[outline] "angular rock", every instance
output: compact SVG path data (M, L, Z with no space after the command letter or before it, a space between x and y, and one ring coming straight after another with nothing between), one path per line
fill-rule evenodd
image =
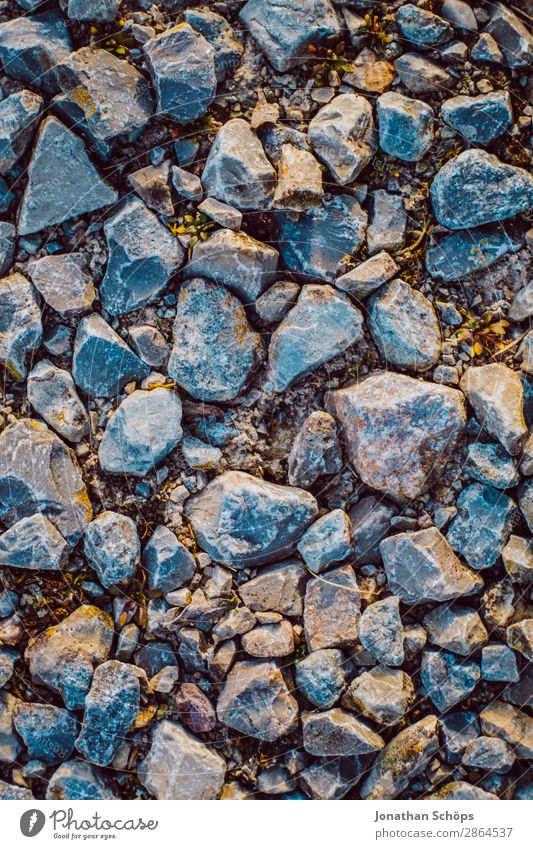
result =
M304 607L304 625L306 642L310 651L327 648L353 649L357 643L360 614L360 596L354 571L351 566L346 565L335 568L307 582ZM331 615L331 610L335 610L335 616Z
M290 554L299 538L317 515L317 505L313 496L300 489L270 483L239 471L228 471L213 479L203 491L188 500L185 507L185 514L191 523L200 546L216 561L229 564L238 569L272 562Z
M245 735L267 742L272 742L288 734L294 729L298 716L298 704L289 689L278 666L274 662L258 661L243 661L237 663L229 673L217 703L217 714L219 722Z
M522 241L506 232L501 225L470 229L447 235L431 245L426 252L426 268L431 276L448 282L461 279L477 271L482 271L498 262L501 258L509 253L516 253L522 246Z
M186 462L193 469L208 469L217 468L222 458L222 451L217 447L208 445L200 440L190 436L185 436L181 444L181 451Z
M179 714L180 718L184 723L193 733L206 733L212 730L215 726L217 721L215 712L208 698L195 684L189 683L185 683L180 686L179 690L174 699L174 704Z
M316 155L329 169L334 179L338 184L343 185L353 182L365 166L369 163L377 148L371 103L362 96L349 93L340 94L320 109L310 122L308 132L309 142Z
M333 800L342 799L359 780L363 771L362 759L356 756L329 759L315 760L307 767L300 772L298 777L300 785L307 795L313 799L324 800Z
M514 298L508 314L511 320L519 322L529 319L533 313L533 281L530 281L525 287L520 290Z
M375 602L367 606L362 615L359 624L359 639L364 648L380 663L390 666L401 666L404 660L403 633L403 626L400 616L399 609L400 599L395 596L390 596L384 599Z
M53 365L49 360L41 360L32 370L28 377L27 385L28 399L31 405L60 436L71 442L78 442L89 433L89 419L88 414L79 397L73 380L70 373Z
M463 375L460 385L473 409L479 424L489 433L500 441L510 454L516 454L520 452L521 443L527 432L523 411L524 394L522 384L518 374L502 363L494 363L483 366L468 368Z
M418 53L410 52L401 55L395 62L395 69L403 84L414 94L426 94L434 91L448 93L453 84L452 78L440 64Z
M111 511L104 511L90 523L85 532L84 541L84 553L88 561L96 570L100 583L107 588L116 584L127 584L133 576L139 563L140 557L140 541L134 521L130 517Z
M405 241L405 233L407 218L402 197L398 195L390 194L383 190L375 190L371 196L371 222L367 231L367 244L369 254L385 251L395 251L402 247Z
M427 630L430 641L450 652L464 656L469 656L481 648L488 641L488 635L481 619L476 611L471 608L445 605L439 605L424 617L424 625Z
M336 649L324 649L313 652L298 662L295 673L296 683L298 688L305 698L318 708L325 709L332 707L340 697L345 687L344 658L342 652Z
M421 681L428 696L440 712L445 712L468 696L474 689L480 677L480 669L477 662L470 660L459 660L455 655L448 652L432 650L427 650L422 654L421 673Z
M375 290L393 278L400 269L392 257L386 251L381 251L341 276L335 280L335 286L361 301Z
M191 579L195 570L195 561L193 556L178 539L174 533L164 525L158 525L155 529L144 549L142 556L142 562L148 574L148 585L151 590L161 590L165 593L172 591L180 587Z
M471 50L472 59L477 61L498 64L504 64L504 59L503 54L493 36L487 32L483 32Z
M207 8L184 9L184 18L194 29L201 33L214 49L215 53L215 69L217 80L222 81L229 76L238 68L244 49L241 43L237 38L233 29L224 17Z
M508 496L492 487L478 484L470 484L461 493L456 502L458 513L451 523L446 536L449 543L455 551L463 556L470 565L477 570L489 568L494 565L501 553L513 528L516 511L516 503Z
M389 531L391 520L396 514L397 510L382 499L378 499L374 496L369 496L359 500L354 506L350 508L349 514L352 525L352 541L354 549L353 559L354 565L377 564L381 562L381 555L379 549L379 544Z
M518 682L520 678L517 666L516 656L513 650L506 645L495 643L490 643L482 648L481 667L482 679L490 681L497 681Z
M49 93L54 93L57 89L55 66L62 58L71 52L72 47L65 19L58 11L53 10L39 15L15 17L0 24L0 60L5 72L10 76L33 87L41 88Z
M296 282L289 280L279 280L268 289L256 300L255 309L259 317L264 321L268 323L278 323L284 318L290 308L294 306L300 292L300 287Z
M0 362L11 377L17 381L25 379L27 372L27 363L31 354L38 349L41 343L43 333L41 319L41 312L33 289L28 280L19 273L15 273L0 280Z
M505 741L494 738L481 736L467 745L463 754L463 764L474 769L485 771L491 771L499 773L507 773L512 767L515 760L515 756L511 748Z
M353 550L352 543L352 526L348 515L342 509L336 509L316 520L302 536L297 546L298 551L311 571L319 574L331 564L341 562L351 555Z
M509 576L513 582L528 584L533 580L533 541L515 535L511 535L506 545L503 549L501 553L505 568Z
M217 223L222 227L236 231L240 230L242 222L242 213L234 208L215 199L207 197L198 207L198 211Z
M451 22L455 28L462 29L469 31L477 31L478 27L477 19L470 5L464 0L444 0L440 10L442 17Z
M292 145L288 144L282 146L282 152L278 164L278 180L273 200L273 207L279 209L286 209L300 211L320 207L324 192L322 184L322 174L319 164L312 154L307 151L300 150Z
M423 48L431 48L449 41L453 35L453 29L447 21L435 14L408 2L396 12L396 22L403 37L417 46Z
M438 729L438 718L433 715L428 715L401 731L381 750L360 790L360 798L374 800L387 800L396 798L408 785L411 779L423 771L439 748Z
M507 642L510 647L516 651L520 652L529 662L533 661L533 618L529 618L513 624L507 630Z
M83 21L110 22L114 21L120 6L119 0L68 0L68 8L67 13L70 20Z
M43 105L43 100L39 95L25 89L10 95L0 102L0 173L4 174L10 171L12 167L21 157L25 152L33 137L36 126L36 122L41 112Z
M448 783L432 794L425 797L425 800L451 801L452 800L498 800L498 796L492 793L484 791L479 787L464 781L454 781Z
M260 336L249 325L245 311L240 301L223 286L197 278L185 282L181 288L173 328L173 346L168 365L168 374L194 398L204 401L230 401L237 397L245 388L262 355Z
M69 318L80 313L88 312L95 297L95 289L91 278L84 266L84 254L74 252L70 254L44 256L30 263L28 269L33 284L48 305L64 318Z
M170 174L170 160L166 160L159 165L149 165L130 174L127 180L128 184L140 198L147 207L162 215L169 217L174 216L174 206L171 189L169 184ZM168 237L168 230L164 233ZM127 229L124 234L127 236Z
M388 154L404 161L415 162L423 158L433 143L434 133L434 113L431 106L420 100L413 99L396 92L389 91L381 95L377 101L377 111L379 126L379 144L381 149Z
M16 762L23 748L20 739L15 732L15 728L13 722L15 710L21 701L9 692L4 691L0 691L0 763L12 764L14 760Z
M498 700L492 702L481 710L480 717L483 734L492 737L499 737L506 741L512 747L517 758L523 758L529 760L533 759L533 720L524 712L504 702Z
M59 801L72 800L113 800L117 798L107 784L101 771L84 760L74 759L60 765L50 778L47 788L46 799Z
M366 47L359 52L352 63L353 70L343 76L343 81L348 84L353 86L358 89L373 94L380 94L390 87L394 79L394 66L388 61L380 57L372 50Z
M296 559L291 559L260 570L257 577L240 585L239 594L244 603L253 611L274 611L289 616L301 616L303 609L303 592L307 573L300 561Z
M248 631L241 638L241 644L244 651L253 657L262 658L270 658L285 657L293 652L295 647L293 630L291 625L286 619L276 623L259 625Z
M153 367L162 367L166 362L169 355L169 347L164 337L158 329L150 325L137 325L128 329L132 347L135 351L144 362Z
M386 666L377 666L353 679L342 702L376 723L392 726L401 721L415 700L415 691L411 678L404 671L397 669L392 669Z
M200 179L196 175L176 166L172 166L172 185L179 196L191 201L200 201L203 196L203 189Z
M10 268L14 258L15 252L15 243L16 229L13 224L4 221L0 223L0 275L5 274Z
M72 753L78 732L78 722L75 717L66 710L47 704L20 702L15 708L13 718L15 728L24 741L30 759L37 759L49 764L60 763L68 759Z
M483 483L499 489L505 489L518 485L520 477L511 457L500 444L474 442L468 446L466 458L463 469L469 476Z
M4 801L8 800L25 801L33 800L35 798L30 790L19 786L10 784L4 781L0 780L0 800Z
M70 548L53 524L44 516L40 514L34 514L18 521L8 530L0 535L0 565L26 569L49 570L60 570L66 565Z
M486 26L486 31L493 36L503 54L505 64L511 68L524 68L530 66L533 61L533 38L526 26L518 16L503 3L498 2L492 7L493 13L490 20Z
M324 712L315 712L303 714L302 719L303 743L304 749L310 754L325 757L369 754L379 751L385 745L383 739L367 725L358 719L352 714L339 708L334 708Z
M306 418L293 443L288 460L288 481L292 486L310 487L321 475L331 475L339 472L342 466L342 456L337 436L337 429L335 421L332 416L323 411L315 411Z
M473 97L461 95L446 100L441 106L441 114L444 121L469 141L475 144L487 145L507 131L512 124L513 116L511 100L508 92L503 90L490 92Z
M149 373L149 368L123 341L97 312L83 318L79 323L75 339L72 372L75 383L90 397L112 397L118 394L128 382L140 380Z

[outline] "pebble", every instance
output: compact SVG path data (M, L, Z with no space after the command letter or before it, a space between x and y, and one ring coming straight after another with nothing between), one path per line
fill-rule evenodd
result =
M341 562L350 556L353 552L352 541L352 525L349 517L343 510L337 509L316 520L303 535L297 545L298 551L311 571L315 573L323 572L331 564Z
M528 584L531 580L533 576L533 543L528 539L512 534L511 534L506 544L501 553L502 559L506 570L512 582L520 584Z
M84 537L84 552L89 562L97 572L100 583L106 588L118 584L127 584L134 575L140 560L140 541L135 523L130 517L111 511L104 511L88 525Z
M291 485L307 488L323 475L331 475L340 471L342 466L342 456L337 435L337 427L335 421L331 415L323 411L315 411L306 418L297 434L292 446L288 459L288 480Z
M444 93L448 93L453 84L451 76L439 63L421 54L414 52L409 52L401 55L395 62L395 69L403 84L414 94L427 94L435 91Z
M67 564L70 547L52 523L40 513L32 515L21 519L0 535L0 564L23 569L54 570L62 570Z
M466 139L474 144L488 145L508 130L514 121L510 96L507 91L495 91L487 94L482 94L475 97L460 95L446 100L441 106L441 114L444 121Z
M500 773L507 773L512 767L515 760L515 756L512 750L505 741L489 737L481 736L467 745L463 754L463 764L474 769L485 771L492 771Z
M389 666L401 666L404 660L403 633L403 626L399 611L400 599L394 596L390 596L384 599L369 604L362 614L359 624L359 639L364 648L380 663Z
M294 729L298 718L298 704L289 689L277 664L271 661L253 660L238 662L229 672L217 702L217 715L220 722L242 734L253 737L265 742L272 742L289 733Z
M281 321L287 313L295 304L298 298L300 291L299 285L293 281L289 280L279 280L259 296L255 303L255 309L260 318L267 323L276 323Z
M77 386L89 397L115 397L130 381L139 381L149 373L149 368L123 341L98 313L93 313L88 316L83 317L79 323L75 338L72 368L72 375Z
M262 569L256 577L242 584L239 589L239 593L244 603L253 611L274 611L289 616L301 616L303 611L303 590L307 574L305 569L299 560L293 558Z
M219 201L214 198L208 197L198 205L198 211L217 223L222 227L236 231L240 230L242 223L242 213L233 207Z
M22 16L0 23L0 61L11 77L17 80L50 93L54 93L57 89L55 74L56 64L73 50L66 21L58 11L53 10L34 16Z
M464 656L469 656L483 647L488 642L488 634L478 613L470 608L459 606L440 605L428 613L424 618L424 624L431 642L450 652Z
M480 677L480 671L479 664L472 660L460 660L453 654L448 652L432 650L427 650L422 653L421 674L421 679L425 692L439 711L444 712L462 701L474 690Z
M353 649L357 643L361 604L357 581L353 568L347 564L327 571L324 575L309 579L306 586L304 606L304 626L306 643L310 651L328 648ZM335 609L335 617L331 616L331 609Z
M520 477L516 469L512 458L499 443L485 443L475 442L468 446L463 470L467 475L484 484L501 489L505 489L515 486L519 483Z
M481 663L481 675L484 680L493 681L519 682L520 678L517 666L516 656L513 650L506 645L495 643L489 643L482 648Z
M370 198L371 214L371 220L367 232L367 244L369 255L384 251L393 252L402 247L405 241L405 233L407 218L402 197L398 195L391 194L380 189L373 191Z
M207 733L215 727L216 723L216 715L214 709L206 695L194 683L183 683L174 697L174 706L182 722L195 734Z
M269 624L261 624L246 632L241 638L241 644L244 651L253 657L262 658L272 658L285 657L293 652L295 647L293 630L291 625L286 619L280 622Z
M415 700L415 690L410 676L401 670L389 668L388 666L376 666L353 679L348 688L343 700L347 707L352 707L366 717L377 723L388 727L398 724L403 718Z
M337 756L360 755L377 752L385 745L383 739L367 725L348 712L338 708L333 708L327 711L302 714L303 747L308 753L324 757Z
M379 146L386 153L407 162L416 162L423 158L433 143L434 135L434 112L431 106L422 101L407 97L397 92L389 91L381 95L377 101L377 113L379 125Z
M295 672L296 684L307 700L320 709L327 709L331 707L337 702L346 686L345 681L344 658L342 652L337 649L322 649L311 653L297 664Z
M335 182L341 185L346 185L353 182L375 154L377 145L372 106L367 99L359 95L347 93L340 94L320 109L310 122L308 133L309 142L316 155L328 168Z
M31 142L33 138L37 122L41 113L44 102L40 96L31 91L24 89L8 96L0 102L0 174L8 173L23 155Z
M43 334L40 308L32 286L24 276L18 273L14 273L0 280L0 362L11 377L17 381L25 379L28 371L28 362L31 356L40 346Z
M290 144L284 144L282 148L281 155L277 163L278 179L272 203L274 208L301 211L320 207L324 192L322 184L322 174L319 163L309 151L301 150Z
M511 455L519 454L522 441L527 432L523 411L524 394L522 384L518 374L502 363L494 363L482 366L471 366L465 372L460 382L460 386L473 410L478 422L486 431L499 440Z

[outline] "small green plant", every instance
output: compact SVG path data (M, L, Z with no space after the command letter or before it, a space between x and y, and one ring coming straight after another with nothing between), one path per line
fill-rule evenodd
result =
M462 326L453 334L456 340L469 343L469 353L471 357L477 357L488 351L493 352L505 348L504 338L510 323L505 320L494 321L494 314L489 311L481 317L477 317L465 309L458 308L464 319Z
M176 222L167 225L171 233L176 237L182 234L190 236L188 247L189 258L195 244L199 241L206 241L208 233L215 226L213 222L208 221L207 216L203 213L197 213L196 215L186 214L182 218L183 223L179 224Z
M392 42L393 38L391 35L387 34L382 23L377 15L372 15L368 13L363 17L367 28L363 31L366 36L367 42L370 46L382 49L388 44Z
M348 61L344 55L344 43L337 44L335 50L331 48L326 48L324 52L320 53L315 45L311 44L307 45L307 52L315 57L320 62L316 70L318 76L323 71L331 71L329 70L341 71L350 73L354 71L354 65Z

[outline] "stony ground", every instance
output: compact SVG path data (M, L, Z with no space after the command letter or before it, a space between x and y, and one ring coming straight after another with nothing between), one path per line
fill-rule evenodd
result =
M533 744L533 624L530 591L533 568L533 384L532 175L532 3L340 0L231 0L203 5L192 0L2 0L0 7L0 357L3 368L0 452L0 789L1 798L316 799L531 799Z

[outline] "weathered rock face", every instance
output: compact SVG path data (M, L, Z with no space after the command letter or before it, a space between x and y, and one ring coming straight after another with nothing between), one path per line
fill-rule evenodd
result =
M240 568L259 565L281 559L293 550L298 539L317 514L317 506L314 497L303 490L273 484L253 477L243 472L231 471L214 478L204 490L187 501L185 512L201 545L214 560Z
M417 161L423 158L433 142L434 134L433 126L434 120L434 113L432 107L422 101L407 97L395 92L389 91L381 95L377 101L377 112L379 124L379 146L386 153L402 160L409 161Z
M89 417L78 395L74 382L70 373L53 365L49 360L42 360L32 370L27 380L28 399L31 405L60 436L71 442L79 442L89 432Z
M345 687L344 657L342 651L335 649L325 649L313 652L299 662L296 667L296 682L299 689L312 704L321 709L332 707L339 698Z
M315 573L321 572L330 565L346 560L353 553L352 538L352 525L349 517L342 509L336 509L321 517L305 532L297 546L300 554L311 571Z
M29 271L32 282L47 304L62 316L66 318L89 311L95 296L95 289L91 279L84 266L84 259L83 254L74 252L67 255L44 256L31 262L29 266Z
M458 513L451 523L447 535L448 542L457 553L461 554L472 567L478 570L489 568L495 564L513 528L516 511L516 503L509 497L495 488L478 484L471 484L462 491L456 501Z
M497 91L472 97L461 95L446 100L442 106L441 113L444 121L472 143L486 145L503 134L512 123L513 117L512 106L510 96L507 91Z
M510 454L520 453L521 443L527 432L523 411L523 388L518 374L502 363L493 363L484 366L467 368L461 380L461 387L473 409L479 424L501 442Z
M263 568L255 578L242 584L239 589L239 593L244 603L253 611L273 611L290 616L301 616L303 609L303 592L307 573L302 563L294 558L269 567Z
M135 524L131 518L112 511L104 511L90 523L85 532L84 539L84 552L89 562L96 570L101 583L105 587L117 584L126 584L131 579L139 563L140 555L140 541Z
M49 92L56 91L55 66L62 58L71 52L72 47L66 23L60 12L52 11L33 16L23 16L4 22L0 25L0 60L7 73L15 79Z
M356 178L373 156L377 148L371 103L362 96L347 93L339 95L322 107L309 124L309 141L318 158L328 167L335 181L342 186L351 183Z
M385 666L377 666L353 679L343 700L346 705L354 708L364 716L380 724L389 726L399 723L415 699L415 691L411 679L405 672Z
M311 754L325 757L368 754L381 750L384 745L383 739L367 725L359 720L352 714L339 708L334 708L328 711L315 713L307 713L302 716L303 744L306 751Z
M441 386L420 382L406 376L387 372L376 372L360 382L329 393L327 397L327 408L341 425L347 452L362 479L375 489L403 497L414 497L429 487L457 446L466 421L466 417L462 395L458 391Z
M139 779L149 792L158 800L207 800L216 799L221 791L226 769L225 761L222 757L184 729L180 724L167 720L163 720L157 724L153 733L150 751L139 769Z
M195 570L195 561L193 556L177 538L173 532L163 525L159 525L154 531L144 549L142 557L143 564L148 573L148 586L152 589L169 592L178 588L192 578Z
M13 723L18 733L24 741L30 757L43 761L48 764L60 763L69 758L73 751L76 738L78 734L78 723L74 715L63 709L47 704L19 702L14 709Z
M304 608L304 626L307 645L311 651L327 648L353 649L357 643L360 614L360 597L354 571L351 566L345 564L307 581ZM331 616L331 609L335 609L335 617Z
M197 278L185 283L181 288L173 328L174 342L168 365L169 375L193 397L203 401L231 401L244 390L251 375L260 362L262 350L260 336L249 325L245 311L240 301L222 286Z
M522 246L521 240L507 233L500 224L476 229L470 229L450 234L445 236L428 247L426 254L426 268L431 276L446 281L460 280L474 272L491 266L508 253L516 253Z
M271 742L291 732L298 718L298 705L287 686L279 667L274 662L258 661L243 661L236 664L229 673L217 703L217 716L221 723L241 733L267 742Z
M342 463L342 456L337 437L337 429L335 421L328 413L321 411L316 411L306 419L293 444L288 461L288 480L291 485L306 487L311 485L322 475L329 475L340 471Z
M474 689L480 677L480 669L478 664L471 660L459 660L454 654L441 651L429 650L424 652L422 656L421 675L422 683L427 694L439 711L445 712L462 700Z
M452 230L459 230L509 218L527 210L533 205L533 177L524 169L503 163L494 155L481 150L473 149L461 153L442 167L433 181L430 192L434 213L439 223Z
M341 276L335 280L335 286L361 301L374 291L393 278L399 270L399 267L391 256L385 251L381 251Z
M488 640L488 634L478 613L473 609L461 606L451 607L447 605L442 605L435 608L424 617L424 625L427 629L430 641L439 646L453 653L468 656L482 647Z
M33 289L28 280L18 272L0 280L0 361L10 376L17 380L25 379L27 372L27 365L29 357L40 345L43 333L39 306Z
M92 517L92 509L79 466L72 451L42 423L31 419L22 419L4 430L0 436L0 516L5 524L11 525L21 519L39 513L47 517L70 545L75 545Z
M43 105L43 99L38 95L26 89L6 97L0 104L0 173L7 173L24 153L33 137L37 119L41 112Z
M399 597L390 596L385 599L370 604L363 613L359 625L359 639L364 648L380 663L390 666L400 666L404 659L404 640L403 627L399 611Z
M87 761L75 758L60 765L50 778L46 793L46 798L52 800L111 800L117 798L108 785L101 771L91 766Z
M123 341L98 313L93 313L80 321L76 335L72 367L72 375L79 388L90 397L111 397L119 393L125 384L133 380L140 380L149 373L149 368Z
M9 530L0 535L0 564L21 568L49 570L59 570L66 564L70 547L52 523L40 513L18 520Z

